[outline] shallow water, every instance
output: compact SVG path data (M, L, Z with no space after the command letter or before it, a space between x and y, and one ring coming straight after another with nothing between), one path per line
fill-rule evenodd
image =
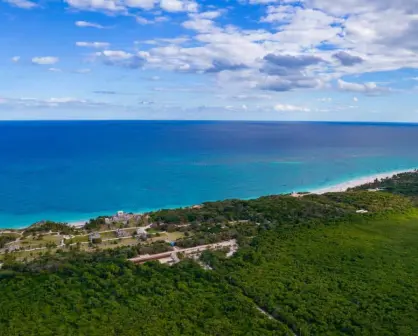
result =
M139 121L87 121L81 122L0 122L0 227L22 227L43 219L71 221L112 213L118 210L137 211L196 204L205 201L229 198L250 198L264 195L316 189L360 177L377 173L418 167L418 126L397 124L293 123L261 122L161 122Z

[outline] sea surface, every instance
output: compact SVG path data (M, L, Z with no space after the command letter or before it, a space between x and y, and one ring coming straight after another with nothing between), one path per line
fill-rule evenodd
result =
M206 201L234 198L252 198L265 195L317 189L372 174L418 167L418 125L396 124L243 122L133 121L86 121L68 122L0 122L0 228L14 228L23 227L40 220L77 221L122 210L138 212L197 204Z

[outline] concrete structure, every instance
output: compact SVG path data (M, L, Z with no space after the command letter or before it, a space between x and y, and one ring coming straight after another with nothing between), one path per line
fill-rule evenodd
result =
M20 246L19 245L11 244L13 245L9 245L6 249L7 252L12 252L20 250Z
M88 237L89 237L89 241L91 242L96 239L100 239L101 237L100 233L96 232L91 232L93 233L90 233Z
M145 240L148 238L148 233L147 233L145 228L141 227L136 230L136 235L137 233L138 238Z
M126 231L125 230L117 229L115 232L117 237L120 238L129 236L129 233Z

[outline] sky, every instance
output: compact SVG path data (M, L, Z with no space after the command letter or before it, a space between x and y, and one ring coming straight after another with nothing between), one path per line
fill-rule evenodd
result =
M303 0L299 1L251 0L225 1L201 0L0 0L0 120L121 119L237 120L284 120L418 122L418 0Z

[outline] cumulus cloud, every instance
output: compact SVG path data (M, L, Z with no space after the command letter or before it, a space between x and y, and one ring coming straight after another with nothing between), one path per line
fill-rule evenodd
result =
M127 6L133 8L150 9L154 8L155 4L158 1L152 0L125 0L126 7Z
M15 56L11 58L11 61L15 63L19 62L21 58L20 56Z
M314 88L320 86L321 83L319 79L314 76L314 72L311 72L307 69L311 66L315 66L325 61L322 58L311 55L301 55L297 56L289 55L284 55L268 54L263 58L264 63L259 71L267 75L258 86L262 89L282 92L283 91L288 91L299 88Z
M75 8L85 10L97 11L114 12L122 12L126 11L126 7L121 1L115 0L64 0L69 6Z
M340 52L334 54L333 57L339 61L342 65L347 66L353 66L360 63L364 62L364 59L358 56L355 56L348 53L344 51L340 51Z
M176 0L161 0L161 2L160 4L161 8L169 12L179 12L184 10L183 3L182 1Z
M108 48L110 45L110 43L104 42L76 42L76 46L80 47L97 48L101 49Z
M288 91L298 89L311 89L324 87L370 95L382 94L391 90L374 83L352 83L341 80L345 76L367 72L396 70L405 66L418 67L416 53L418 46L414 33L418 31L416 16L410 2L403 0L395 4L387 0L371 0L367 2L356 0L305 0L296 5L291 1L247 0L251 4L270 4L259 9L265 11L260 20L264 23L263 28L247 29L224 23L220 18L225 12L213 8L200 12L195 1L181 0L66 0L70 5L79 9L94 10L130 15L142 24L153 24L162 14L158 7L167 12L186 12L188 17L180 24L190 31L190 37L161 38L137 42L147 44L145 52L135 52L130 49L96 53L97 58L106 64L136 69L144 67L161 70L200 73L211 73L219 85L230 86L251 90ZM144 14L142 9L153 9L152 16ZM95 24L81 24L86 27L95 27ZM132 12L136 7L142 11Z
M87 28L85 27L90 27L100 29L104 29L105 27L99 24L86 21L76 21L75 24L78 27Z
M119 66L135 69L140 68L144 65L146 61L149 56L150 55L146 52L141 51L134 54L119 50L104 50L104 51L96 53L96 57L99 57L106 65Z
M232 71L237 70L244 69L247 67L243 64L235 64L229 61L221 59L216 61L216 59L212 61L212 65L207 69L206 68L205 72L210 73L215 73L223 71Z
M59 58L57 57L49 56L46 56L42 57L36 57L32 58L32 63L34 64L43 65L47 65L56 64L59 60Z
M263 69L263 71L271 75L285 75L296 72L299 72L303 69L309 66L318 64L325 61L319 57L310 55L298 55L300 56L284 55L268 54L263 58L265 62Z
M377 84L373 82L363 83L359 83L347 82L340 79L337 84L338 84L338 88L343 91L362 93L368 95L379 95L390 92L390 89L385 87L381 87L377 85Z
M267 90L281 92L290 91L296 89L306 89L319 87L321 84L320 80L313 78L309 78L305 79L301 78L292 78L284 79L280 77L268 77L261 80L257 87L263 90Z
M18 7L24 9L32 9L38 6L37 4L31 1L27 0L2 0L5 2L13 6Z
M274 110L280 112L310 112L310 109L306 107L293 105L285 104L277 104L274 106Z

